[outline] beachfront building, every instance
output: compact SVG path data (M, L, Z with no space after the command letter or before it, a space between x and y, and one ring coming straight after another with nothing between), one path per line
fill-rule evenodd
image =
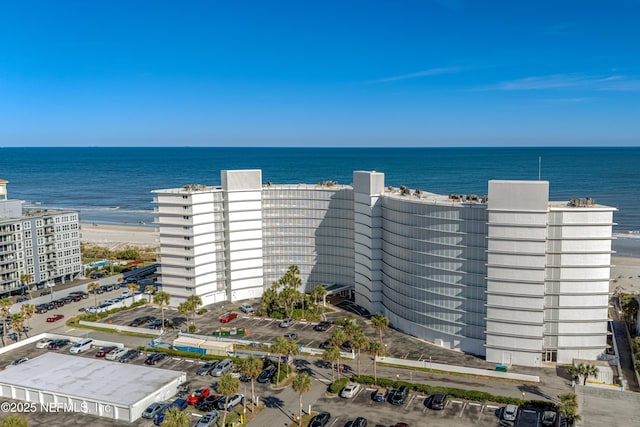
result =
M31 289L36 285L44 285L75 278L81 276L82 268L78 211L68 210L22 209L22 201L9 199L7 193L7 181L0 179L0 295L21 292L25 287Z
M301 268L302 290L308 292L317 284L346 292L368 311L384 313L395 328L446 347L484 356L491 362L539 367L544 362L570 363L573 358L594 360L606 350L608 292L614 208L600 205L587 198L555 203L548 200L549 183L545 181L489 181L487 195L440 195L404 187L386 187L383 172L355 171L352 185L340 185L331 181L314 184L280 185L262 182L261 170L223 171L220 186L190 185L178 189L155 190L160 234L160 281L175 305L191 294L200 295L204 304L258 297L293 264Z

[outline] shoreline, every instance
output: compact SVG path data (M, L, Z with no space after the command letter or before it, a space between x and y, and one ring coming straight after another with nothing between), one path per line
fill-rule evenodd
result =
M80 222L81 240L83 244L106 247L111 250L121 250L128 246L159 249L159 230L157 226L125 224L109 224ZM618 236L614 242L622 242L617 249L616 253L612 254L611 263L610 292L627 292L640 293L640 237L626 237Z

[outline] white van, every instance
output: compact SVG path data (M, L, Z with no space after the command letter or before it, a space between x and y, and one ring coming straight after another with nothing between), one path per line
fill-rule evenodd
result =
M254 310L251 304L247 303L244 303L240 305L240 310L247 314L253 314L254 312Z
M81 353L90 349L94 341L95 340L88 338L86 338L74 344L69 350L70 353L75 354Z
M233 361L230 359L225 359L218 364L217 364L215 368L210 372L210 375L215 376L221 376L225 373L230 371L232 369L233 365Z

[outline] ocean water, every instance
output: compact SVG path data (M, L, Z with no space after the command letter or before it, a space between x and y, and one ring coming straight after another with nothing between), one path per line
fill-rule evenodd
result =
M264 182L270 180L274 183L313 183L330 180L346 184L351 183L353 170L376 170L385 173L385 184L396 186L404 185L440 194L487 194L487 180L499 179L549 180L551 200L568 200L572 198L591 197L598 203L619 207L614 216L616 232L640 233L640 147L600 148L551 148L547 147L505 148L233 148L207 147L118 147L42 148L0 148L0 178L8 180L9 198L24 200L27 206L79 209L82 222L142 224L151 224L154 218L151 190L180 187L187 184L220 185L220 170L262 168Z

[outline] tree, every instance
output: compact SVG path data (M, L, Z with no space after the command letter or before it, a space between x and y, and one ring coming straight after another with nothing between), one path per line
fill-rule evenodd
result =
M274 282L271 287L265 290L261 298L262 302L260 311L262 315L267 315L273 311L274 307L277 302L278 298L278 293L277 289L279 285L277 282Z
M144 293L148 295L149 295L148 301L151 302L152 300L152 296L157 290L157 288L155 286L151 285L147 285L145 288Z
M316 305L318 305L318 301L322 299L324 303L324 298L327 292L327 291L325 287L321 285L316 285L313 289L311 293L311 295L314 300Z
M263 361L255 356L250 356L247 358L242 360L240 364L240 371L242 375L251 379L251 385L252 401L255 405L254 379L262 372L263 366Z
M36 308L34 304L25 304L21 306L21 313L27 322L27 326L28 325L30 330L30 325L29 321L33 316L35 314Z
M0 423L0 427L28 427L28 423L27 419L23 416L17 415L12 414L5 417Z
M153 303L158 306L161 310L162 325L161 328L164 329L165 321L165 316L164 312L165 308L169 306L170 300L170 295L163 291L155 293L153 299Z
M342 329L334 329L329 339L329 343L334 346L339 347L346 341L346 334L344 330Z
M323 361L329 362L331 365L332 383L334 380L334 375L335 365L340 359L340 352L339 348L333 345L329 345L331 346L326 347L323 353L322 352L322 357Z
M281 336L279 336L272 341L271 346L271 351L277 354L278 359L277 364L277 371L276 384L278 383L280 376L280 365L282 356L288 353L289 347L289 340Z
M24 326L25 319L21 313L16 313L12 315L11 314L10 322L12 330L15 332L18 339L19 341L20 336L22 333Z
M292 386L293 390L299 393L299 415L298 422L301 426L302 422L302 395L307 392L311 390L312 384L312 378L306 373L301 373L296 376L293 381Z
M0 315L2 319L3 323L3 337L6 336L7 328L7 322L5 321L10 312L10 310L13 304L12 300L7 297L3 297L0 301Z
M558 409L561 415L571 424L575 421L580 420L581 416L577 414L578 408L577 396L573 393L566 393L558 396L560 402L558 405Z
M190 419L186 412L182 411L176 407L172 407L165 412L164 417L162 424L163 427L188 427L190 423Z
M33 298L31 289L28 285L32 280L34 275L30 274L21 274L20 277L20 281L26 289L29 294L29 299Z
M373 358L374 364L373 362L374 370L374 383L377 384L377 366L376 357L381 356L385 354L384 347L381 341L371 341L369 344L368 352Z
M188 310L192 315L192 325L195 330L195 314L200 306L202 305L202 300L200 296L194 295L190 295L186 300Z
M585 366L584 373L584 380L583 385L585 385L590 376L595 378L598 376L599 370L597 366L590 364Z
M346 339L351 339L355 336L360 333L362 333L362 328L354 321L352 322L348 322L344 327L344 332L346 336Z
M379 334L379 340L381 344L383 342L382 337L382 331L388 328L389 326L389 319L381 313L377 313L371 317L371 322L373 327L378 330Z
M127 287L128 287L129 292L132 299L132 305L134 300L134 298L133 297L135 293L135 292L139 291L140 287L141 286L136 283L135 283L131 282L133 283L128 283Z
M358 375L360 375L361 359L361 350L366 350L369 346L369 340L367 336L360 330L357 334L350 338L350 342L351 346L357 353L357 369Z
M96 308L98 306L97 295L97 290L100 286L101 285L97 282L92 282L88 284L87 287L88 292L93 293L94 293L94 300Z
M223 419L221 425L224 426L226 422L226 418L228 409L228 401L229 397L237 393L239 388L239 380L227 372L221 376L220 380L217 386L217 390L221 395L225 396L225 402Z

